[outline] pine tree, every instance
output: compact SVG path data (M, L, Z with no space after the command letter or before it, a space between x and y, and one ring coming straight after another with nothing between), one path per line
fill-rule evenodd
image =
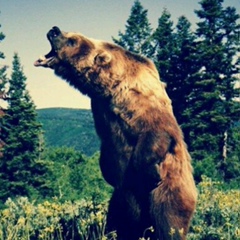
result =
M139 0L135 0L133 7L131 9L131 13L127 21L125 33L119 32L118 34L119 38L113 38L113 41L117 44L123 47L128 50L151 58L153 54L154 49L151 42L152 42L152 29L147 17L147 10L144 9Z
M173 21L171 21L171 15L165 8L164 10L158 21L158 26L153 35L155 46L156 44L156 56L154 57L155 63L160 74L160 76L161 80L167 83L168 83L168 79L171 66L172 53L173 53L175 45L174 43L173 28Z
M185 111L185 116L189 117L189 122L184 125L189 131L190 141L190 147L193 153L193 158L202 161L204 166L207 162L213 167L223 171L224 176L224 162L226 161L228 153L228 142L231 142L230 130L237 116L235 97L237 97L237 91L234 87L236 80L235 76L237 67L237 62L235 59L239 46L239 25L236 23L239 16L234 8L229 7L225 9L222 7L223 0L202 0L200 3L202 9L194 11L201 20L197 25L196 34L198 38L198 44L197 61L201 69L194 77L194 81L192 85L192 92L189 96L189 102L192 107ZM213 168L208 172L213 176ZM201 175L201 171L197 174ZM215 170L216 176L218 174Z
M2 33L4 32L0 32L0 42L4 40L5 39L5 35ZM4 53L0 51L0 59L4 59L5 58ZM1 25L0 23L0 27L1 29ZM1 69L2 69L2 68L1 67Z
M2 119L2 137L5 143L3 150L3 156L1 157L0 172L0 198L3 203L7 197L24 196L32 197L34 194L38 194L38 191L46 193L49 189L46 183L44 176L46 172L46 167L40 158L40 148L41 126L38 122L34 104L26 88L26 78L23 72L18 55L14 53L13 66L11 77L9 81L9 89L7 93L7 99L8 105L7 112Z
M172 50L169 55L169 64L168 71L164 77L167 84L167 91L172 102L174 113L180 125L189 121L183 114L184 110L189 107L188 97L192 90L191 85L192 80L191 79L193 75L197 72L199 67L196 63L195 55L196 49L195 36L191 29L191 24L185 16L181 16L178 20L175 31L172 34ZM185 131L185 129L182 130ZM184 131L185 136L186 135Z
M5 111L4 106L3 108L2 103L5 97L5 86L7 77L6 76L6 66L2 65L0 65L0 158L2 155L2 148L4 144L3 140L1 136L2 120L3 114L4 116ZM5 36L2 31L1 33L0 31L0 43L4 40ZM5 58L4 53L0 51L0 59L4 59ZM0 27L1 29L1 24Z

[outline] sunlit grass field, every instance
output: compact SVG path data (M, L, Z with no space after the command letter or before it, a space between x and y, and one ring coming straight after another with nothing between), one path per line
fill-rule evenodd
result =
M30 202L27 198L21 197L14 200L9 199L6 203L6 208L0 212L0 240L31 240L35 239L50 240L63 240L67 239L82 240L95 240L116 239L116 233L110 233L107 237L104 233L106 222L107 202L99 204L89 201L82 200L73 202L68 201L61 203L57 198L41 203ZM221 190L221 182L213 182L209 179L205 178L198 186L199 192L197 209L193 219L188 238L190 240L240 240L240 190ZM175 231L182 231L179 229L172 229L169 233L174 238ZM145 231L155 231L151 227ZM145 239L143 234L141 240Z

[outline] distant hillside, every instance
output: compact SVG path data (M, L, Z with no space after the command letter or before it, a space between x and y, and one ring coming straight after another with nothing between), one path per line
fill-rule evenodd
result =
M45 143L47 147L54 146L63 146L72 147L80 151L86 155L90 156L94 153L99 150L100 143L95 131L94 124L91 111L89 110L78 109L58 108L50 108L46 109L41 109L37 110L39 120L43 125L44 134L45 138Z

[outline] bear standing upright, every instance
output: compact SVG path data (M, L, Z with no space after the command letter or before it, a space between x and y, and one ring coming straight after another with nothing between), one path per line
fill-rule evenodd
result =
M155 231L148 237L159 240L185 240L191 218L195 208L197 195L192 173L191 160L184 142L182 133L173 114L171 102L165 91L165 85L161 82L157 71L153 63L148 59L125 50L117 45L88 38L78 33L63 32L58 27L54 27L46 34L53 49L47 54L36 61L34 66L41 66L53 69L55 73L81 92L88 95L91 99L91 105L97 133L101 141L100 167L105 180L114 187L114 192L110 201L107 222L108 231L117 230L118 240L136 240L143 236L144 231L152 225ZM174 236L169 234L171 228L175 230Z

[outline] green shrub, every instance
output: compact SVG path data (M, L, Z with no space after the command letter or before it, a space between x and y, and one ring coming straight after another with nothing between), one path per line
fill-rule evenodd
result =
M239 217L240 207L240 190L221 190L223 183L211 181L210 178L203 177L203 180L198 186L199 191L197 208L194 216L190 230L189 236L188 240L235 240L240 239Z

